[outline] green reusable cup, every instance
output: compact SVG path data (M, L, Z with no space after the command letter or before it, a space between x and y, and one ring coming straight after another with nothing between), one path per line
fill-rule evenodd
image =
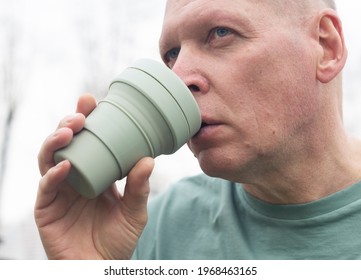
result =
M84 129L79 133L75 135L71 143L64 148L55 152L54 159L56 163L67 159L73 165L67 179L69 184L82 195L88 198L94 198L111 186L116 181L125 177L136 163L143 157L156 157L162 154L171 154L175 152L189 140L201 127L201 118L199 109L192 94L184 83L173 72L160 62L142 58L123 71L111 84L107 95L86 119Z

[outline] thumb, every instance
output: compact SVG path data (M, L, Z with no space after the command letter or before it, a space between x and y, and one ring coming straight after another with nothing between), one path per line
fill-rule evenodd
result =
M146 218L146 214L148 197L150 192L149 182L149 178L153 170L154 166L154 159L149 157L140 160L132 169L128 175L125 187L124 195L124 199L123 201L128 210L130 215L137 219Z

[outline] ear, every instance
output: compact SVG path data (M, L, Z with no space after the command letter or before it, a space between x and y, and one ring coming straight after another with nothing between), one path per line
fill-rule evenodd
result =
M334 79L342 70L346 62L347 58L347 50L345 44L341 20L333 9L326 9L319 15L318 19L319 27L318 31L319 37L319 43L321 51L319 54L317 69L317 77L319 81L323 83L327 83Z

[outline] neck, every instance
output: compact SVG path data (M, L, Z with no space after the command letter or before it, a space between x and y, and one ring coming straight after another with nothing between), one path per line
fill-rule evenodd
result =
M335 125L333 130L328 125L323 133L312 134L302 141L298 139L302 144L297 145L298 149L284 154L281 158L269 160L266 166L258 176L254 176L252 184L245 184L245 190L255 197L267 202L277 204L294 204L305 203L315 201L346 188L361 179L361 142L348 136L341 125Z

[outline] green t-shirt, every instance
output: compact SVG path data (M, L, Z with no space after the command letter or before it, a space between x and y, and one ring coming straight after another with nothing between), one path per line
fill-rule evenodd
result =
M149 209L149 220L132 258L142 259L264 259L361 259L361 182L346 189L315 202L305 204L289 205L274 205L263 202L251 196L243 190L242 185L204 175L181 180L150 202Z

